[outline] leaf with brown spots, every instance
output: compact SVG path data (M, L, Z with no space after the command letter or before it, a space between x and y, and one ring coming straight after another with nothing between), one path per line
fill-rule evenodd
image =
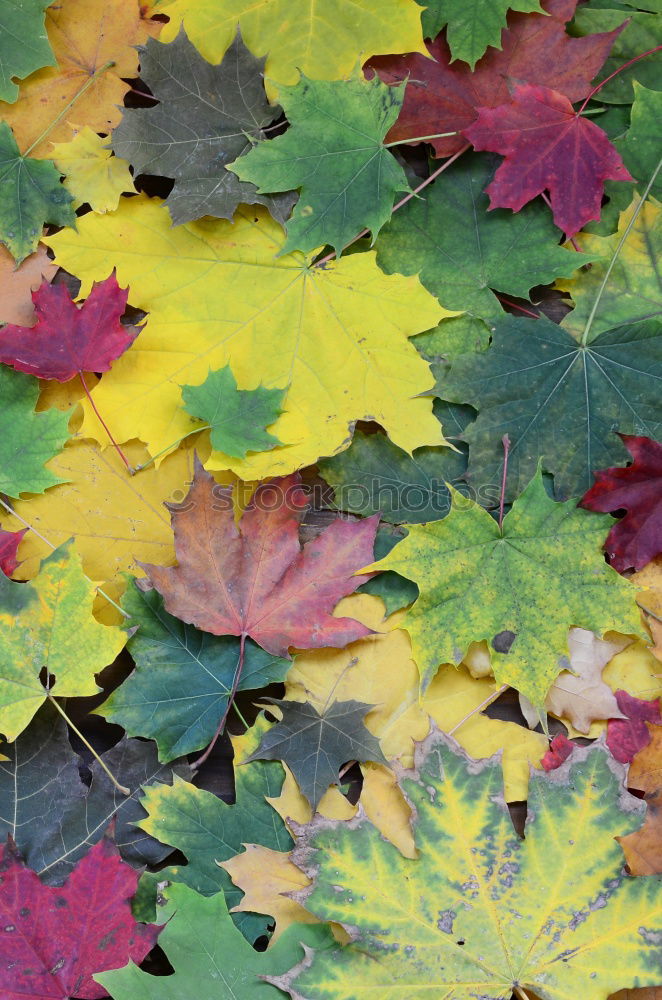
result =
M628 786L645 793L645 799L648 808L644 824L639 830L618 839L623 849L630 872L634 875L649 875L662 873L662 726L648 723L647 728L650 742L635 757L629 769Z

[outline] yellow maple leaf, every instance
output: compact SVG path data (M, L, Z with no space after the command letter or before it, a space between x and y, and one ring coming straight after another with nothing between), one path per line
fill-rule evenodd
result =
M68 142L55 144L51 155L58 169L65 177L64 186L73 196L75 209L87 202L95 213L105 213L117 209L121 194L135 191L128 163L120 157L113 156L110 149L105 148L108 140L101 137L86 125Z
M67 229L47 239L59 265L82 279L81 295L116 266L119 284L130 286L129 302L149 313L147 325L127 352L116 361L95 391L95 400L117 441L140 437L154 456L191 430L191 419L182 407L181 384L200 385L211 372L229 364L240 389L288 388L282 414L269 430L284 446L238 460L215 451L206 465L213 470L230 469L246 481L285 474L348 447L354 422L366 418L380 423L397 445L409 452L419 446L445 443L429 397L419 395L430 391L434 381L427 363L420 357L408 337L433 326L445 312L416 278L381 273L372 252L351 255L315 269L300 252L277 257L284 240L282 228L261 208L239 210L233 223L209 218L172 228L167 210L157 200L141 197L121 200L118 210L103 217L89 214L78 221L78 231ZM91 408L86 404L81 434L103 440L104 432Z
M20 150L36 157L50 157L51 141L68 141L71 136L66 114L72 109L71 117L98 132L108 133L120 122L122 112L123 98L130 86L121 79L136 77L138 73L138 54L134 46L145 41L154 29L141 19L139 0L62 0L45 10L47 34L57 63L33 73L20 85L19 98L15 104L0 103L0 117L12 127Z
M658 660L662 660L662 556L658 556L640 571L632 575L632 581L638 585L647 588L638 594L638 602L642 610L642 615L651 633L653 641L652 653Z
M419 52L428 57L422 33L420 8L409 0L324 0L323 4L316 0L223 0L167 0L159 8L171 18L161 37L164 42L174 39L182 23L190 39L206 59L214 64L220 61L235 35L238 23L245 43L256 56L267 56L265 75L269 91L269 84L295 84L299 77L299 70L312 79L337 80L349 75L357 65L378 54Z

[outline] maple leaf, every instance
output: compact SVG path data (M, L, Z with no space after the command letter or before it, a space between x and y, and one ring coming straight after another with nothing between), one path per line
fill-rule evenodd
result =
M594 472L595 484L585 493L580 502L586 509L602 512L626 511L625 515L613 525L605 542L605 548L612 566L621 573L631 568L640 570L662 551L662 443L647 438L621 434L621 438L634 460L627 467L614 467Z
M618 707L624 718L608 721L606 743L615 759L621 763L630 763L636 754L646 746L650 740L647 723L662 725L659 699L647 700L634 697L624 690L617 690L615 694Z
M94 132L88 125L78 131L70 141L55 144L51 154L57 168L65 177L64 186L73 197L75 209L87 203L95 213L103 213L115 210L123 193L136 193L127 162L117 156L113 156L104 144L105 140Z
M123 859L135 867L160 863L172 850L133 825L146 815L140 803L143 785L172 781L173 771L180 776L190 777L190 768L180 763L169 769L158 762L153 743L125 738L90 764L91 779L89 787L81 780L79 772L84 762L71 748L66 724L53 706L48 702L40 710L25 731L13 743L3 744L7 760L0 764L0 833L4 839L9 834L27 863L46 884L61 884L92 845L101 840L112 821L114 828L113 840ZM104 770L102 764L128 789L128 795L119 792Z
M397 212L380 235L377 244L377 262L387 273L418 274L423 284L449 309L467 310L475 316L492 318L504 313L492 289L527 299L532 286L545 283L562 274L569 275L591 259L558 246L559 233L550 220L546 208L533 204L517 215L502 211L487 212L488 199L482 191L494 172L494 165L487 156L464 157L447 172L443 178Z
M137 584L128 587L122 605L130 616L128 628L132 634L127 645L137 668L96 712L110 721L122 725L129 734L156 739L162 761L166 761L203 748L208 745L227 706L237 665L239 643L234 637L210 635L180 621L165 612L160 594ZM273 658L248 639L238 690L253 690L282 680L291 665L290 660Z
M647 201L642 205L636 197L620 215L616 232L606 237L585 233L578 234L576 242L584 252L593 255L593 263L590 269L582 269L570 280L557 280L556 287L571 294L575 308L563 318L562 325L579 340L587 329L592 337L622 323L633 323L662 315L662 296L657 262L662 252L662 221L659 204L654 201Z
M6 121L0 121L0 183L3 187L3 197L0 203L0 242L6 245L18 265L37 249L44 223L49 222L59 226L75 226L75 217L72 207L72 197L60 182L60 175L51 161L40 161L21 155L12 131Z
M297 250L306 252L327 244L333 246L338 256L362 228L370 229L374 238L391 214L395 193L410 190L404 170L383 144L384 136L396 119L402 103L403 87L388 87L377 78L370 81L359 75L343 81L315 81L303 76L294 87L280 87L279 92L290 126L285 134L257 145L248 153L228 166L243 180L254 182L260 192L283 192L295 187L301 190L301 196L286 227L288 237L281 253Z
M58 269L48 257L44 244L39 244L37 250L29 256L17 267L8 250L0 245L0 282L3 292L0 304L0 323L11 323L29 326L34 322L35 316L30 292L35 290L45 281L51 281Z
M649 741L634 757L628 771L628 787L636 789L644 793L647 807L646 817L642 828L625 836L617 838L624 852L628 867L632 875L652 875L662 873L662 726L647 724Z
M568 759L575 749L575 744L566 737L565 733L559 732L550 742L549 749L541 759L541 767L546 771L550 771L555 770L559 767Z
M425 51L421 29L420 11L411 3L400 0L326 0L323 9L313 0L268 0L257 9L250 0L167 0L159 6L171 18L163 33L163 39L168 42L175 37L182 22L191 40L206 59L212 62L219 61L235 36L238 24L247 47L259 57L266 56L265 76L270 84L295 84L301 72L313 79L340 80L351 74L359 61L377 53L409 51Z
M297 476L260 485L237 527L234 519L229 491L220 491L212 476L198 463L190 491L182 503L170 505L178 564L175 568L141 564L154 587L163 595L165 609L187 623L217 635L249 636L273 656L288 656L289 647L343 646L370 631L353 620L333 617L331 613L336 603L365 581L355 574L372 550L378 520L377 516L357 523L337 519L301 549L297 530L308 505Z
M654 645L651 651L658 659L662 659L662 557L657 557L648 564L644 569L632 574L631 580L637 586L647 588L639 593L638 600L645 622L652 635Z
M390 141L407 140L416 137L452 132L451 136L429 140L438 156L449 156L467 145L461 133L476 119L478 107L495 107L509 99L509 83L520 82L543 85L558 91L573 102L586 97L590 85L623 27L625 12L611 32L574 39L565 33L565 24L573 15L578 0L542 0L543 14L512 13L508 17L508 28L501 33L502 51L491 49L480 59L473 73L467 65L451 65L450 49L442 33L428 46L429 58L419 54L381 57L371 60L370 65L387 84L408 80L401 114L386 138Z
M509 10L527 13L534 12L545 13L537 0L415 0L422 5L427 5L422 17L423 30L426 38L435 38L442 28L447 27L447 41L453 60L462 59L474 70L476 62L482 57L489 45L501 50L501 33L507 24L506 15Z
M264 60L258 60L247 50L239 32L219 65L210 65L191 43L183 28L168 46L151 39L140 50L140 75L159 105L145 109L126 109L112 140L113 150L132 164L136 173L175 178L175 185L166 202L175 225L207 215L231 219L239 203L263 203L280 223L289 215L296 196L263 197L252 184L242 182L226 169L227 164L251 148L251 143L264 137L263 129L281 116L281 107L267 103L263 81Z
M63 887L45 887L35 873L25 866L11 843L3 845L0 857L0 905L2 909L4 928L0 961L0 984L7 997L22 997L93 1000L106 996L105 992L92 978L95 973L124 966L131 959L140 963L156 942L161 928L137 923L133 918L129 901L136 891L138 875L122 862L112 841L105 838L95 845L77 865Z
M13 106L3 106L2 117L12 127L20 150L29 149L38 158L51 156L52 143L68 141L71 137L70 121L75 121L99 133L107 134L120 122L123 99L130 86L123 80L138 77L138 55L134 46L147 38L148 23L142 20L138 0L63 0L46 10L46 26L57 64L34 72L21 84L20 99ZM72 108L66 115L60 112Z
M611 30L618 25L622 27L604 64L601 75L605 80L618 69L618 73L600 89L600 100L610 103L631 104L634 97L634 84L636 80L654 89L659 88L662 63L658 51L631 66L624 65L637 56L662 42L658 6L656 0L652 0L639 4L625 0L621 3L604 0L605 2L581 4L576 11L571 28L573 34L584 36L595 31ZM628 21L623 25L624 17ZM647 8L647 11L636 8Z
M567 668L567 629L573 622L600 634L610 629L639 635L640 629L633 587L604 563L599 550L604 525L593 521L596 516L577 508L574 502L555 503L546 493L540 470L504 518L502 530L486 511L468 498L459 496L445 520L410 527L406 536L383 561L366 567L365 572L393 569L417 583L421 594L408 613L404 624L409 632L425 691L440 663L460 663L470 642L485 639L490 644L494 674L499 684L508 683L526 696L537 708L542 706L548 688L562 669Z
M167 977L150 975L131 963L125 968L115 972L107 972L94 977L118 1000L178 1000L195 995L200 1000L217 1000L223 995L239 1000L282 1000L282 993L265 981L266 974L280 974L304 957L306 950L314 946L324 949L332 939L327 927L320 925L292 925L274 946L263 952L257 951L237 932L223 900L218 898L203 898L186 886L174 884L168 887L161 895L163 900L158 918L166 924L158 940L176 971Z
M2 401L0 412L0 492L12 497L19 497L22 492L40 493L59 483L63 480L43 465L63 446L68 436L67 425L69 416L56 412L34 412L39 392L36 379L28 378L5 367L0 367L0 397Z
M341 765L353 760L387 763L378 741L365 727L363 720L374 706L354 700L332 702L320 714L312 704L287 701L269 698L269 702L277 706L283 718L263 736L259 748L245 760L281 760L287 764L294 775L301 791L314 809L330 785L338 783L338 776Z
M0 101L14 102L20 90L14 78L24 78L44 66L53 64L54 58L45 30L44 19L44 10L51 4L53 0L33 0L29 3L18 5L12 0L0 0Z
M18 584L0 575L0 619L4 624L0 647L2 653L0 673L0 729L11 742L25 728L49 693L40 680L41 671L45 670L53 682L49 691L60 697L93 695L100 691L93 677L115 659L126 640L119 630L101 625L92 616L93 585L83 574L78 556L66 543L45 560L34 584Z
M437 388L438 394L454 402L471 404L480 410L477 418L462 435L470 446L467 480L478 485L493 484L498 498L503 471L503 433L507 432L511 442L505 491L508 499L514 497L534 472L541 455L544 468L554 474L554 490L560 499L580 495L591 485L594 468L624 459L625 448L613 429L654 438L662 434L658 384L662 370L662 330L655 320L608 329L583 346L561 327L542 317L535 321L508 316L494 323L492 346L485 352L465 355L452 362L449 373L442 373Z
M58 263L83 278L82 294L114 263L120 282L131 283L133 305L150 313L150 319L135 346L119 359L94 392L96 402L117 441L134 439L137 427L153 455L169 447L192 427L181 405L181 383L198 384L212 371L229 363L240 386L288 387L287 408L272 429L284 446L236 460L216 453L206 465L212 469L231 468L245 480L264 479L298 469L349 445L349 429L358 419L374 419L386 429L394 443L408 451L418 446L444 444L429 398L423 398L433 384L429 369L407 338L436 324L445 312L416 279L382 274L371 251L350 256L316 269L299 255L277 256L282 247L282 231L259 206L253 211L239 209L234 222L206 219L171 229L169 215L157 201L142 196L121 201L117 212L102 218L91 213L78 220L78 233L66 229L48 240L56 249ZM82 434L96 438L103 429L86 404Z
M638 192L642 193L656 170L659 157L657 123L662 115L662 94L656 90L650 90L633 79L634 101L631 111L630 126L624 140L619 146L625 165L636 179ZM650 188L651 195L659 199L662 195L662 180L658 177Z
M19 564L17 557L17 550L20 543L27 530L27 528L15 532L0 530L0 569L7 577L11 577Z
M83 305L77 308L65 286L44 283L32 296L37 316L37 323L30 328L8 325L0 329L0 361L20 371L46 379L55 379L62 382L68 381L81 372L104 372L128 348L137 335L138 329L131 330L121 325L120 318L126 307L129 289L120 289L113 272L107 279L95 284Z
M265 429L275 422L282 411L281 404L288 389L267 389L261 386L251 390L239 390L230 366L212 372L200 386L182 386L182 397L186 411L192 416L205 421L209 428L212 447L232 457L245 458L248 451L266 451L282 443Z
M570 237L591 220L599 219L605 179L629 181L633 179L604 131L593 122L574 111L571 103L564 95L546 87L521 84L514 87L511 101L496 107L479 108L477 120L463 132L476 149L502 153L505 158L487 189L491 208L509 208L516 212L535 197L548 189L555 223Z
M651 936L660 921L659 879L632 879L624 873L621 852L614 839L643 810L639 801L622 795L625 775L600 747L576 750L571 759L551 775L534 773L530 784L525 840L516 834L500 792L500 764L493 759L476 766L436 728L416 752L416 770L403 775L403 788L415 814L414 829L419 858L406 859L362 817L345 824L318 819L303 831L292 857L314 884L296 897L318 918L339 922L348 929L352 943L316 952L286 974L268 980L293 996L329 1000L355 996L356 984L377 996L402 995L412 999L436 994L466 1000L479 996L507 1000L514 990L550 1000L563 1000L580 988L586 1000L601 1000L622 985L649 985L660 981L662 963ZM586 821L578 825L579 810Z

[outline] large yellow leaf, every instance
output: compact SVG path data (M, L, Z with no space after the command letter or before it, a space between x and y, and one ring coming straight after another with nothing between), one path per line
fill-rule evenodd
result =
M120 122L124 95L130 87L122 79L138 76L138 54L134 46L145 41L154 28L141 19L139 0L62 0L46 9L47 32L57 63L32 74L21 84L18 101L11 105L0 103L0 116L12 127L22 153L36 143L30 154L37 157L50 157L51 141L67 141L70 137L69 119L87 125L95 131L107 133Z
M89 213L78 221L78 232L68 228L45 241L55 250L57 263L82 279L82 294L116 267L119 284L130 285L130 303L149 312L147 325L131 347L103 377L93 396L116 438L123 441L139 436L154 455L191 430L191 419L182 409L180 385L202 383L210 372L229 363L240 389L287 388L283 413L269 430L285 445L238 460L214 452L207 467L232 470L245 480L284 474L347 447L355 420L373 419L382 424L396 444L406 450L444 442L429 398L419 398L434 384L429 368L407 338L434 325L445 312L415 277L386 276L377 268L373 252L351 255L321 268L312 268L300 253L276 257L283 244L283 231L262 208L238 211L234 223L208 218L174 228L162 203L142 197L122 200L117 212L101 217ZM103 430L88 405L81 433L102 439Z
M128 163L120 157L111 155L111 151L107 148L107 138L102 138L86 125L67 142L57 143L51 152L56 166L65 176L64 185L74 198L74 208L87 202L94 212L103 213L116 209L123 193L136 193Z
M183 22L190 39L209 62L219 62L233 39L239 24L244 42L256 56L267 56L265 74L268 83L296 84L300 70L311 79L341 80L372 55L393 53L420 52L427 56L421 28L421 8L412 0L273 0L167 0L159 8L171 18L161 37L163 41L172 41Z

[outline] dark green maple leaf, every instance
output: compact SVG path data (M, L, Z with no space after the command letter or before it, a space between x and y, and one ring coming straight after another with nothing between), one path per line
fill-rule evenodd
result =
M0 0L0 101L12 102L16 100L19 89L13 78L22 79L46 65L54 65L55 61L44 24L44 11L54 0Z
M423 284L450 310L462 310L481 318L495 318L504 314L493 290L527 299L532 286L549 282L561 276L568 276L593 258L559 246L560 232L551 220L548 209L541 203L531 203L515 214L505 209L489 210L489 198L484 192L494 173L495 165L490 157L475 155L461 160L417 198L411 200L396 213L380 235L377 245L378 263L387 273L418 274Z
M235 458L245 458L248 452L268 451L282 443L265 429L275 422L282 411L281 405L287 389L267 389L260 386L253 390L239 390L230 366L225 367L210 373L206 380L199 386L184 385L182 389L185 410L192 416L205 421L210 429L211 444L213 448Z
M227 164L246 152L254 141L263 136L262 130L280 116L281 109L268 103L265 95L263 77L264 60L259 60L245 47L239 32L219 65L209 64L191 43L182 27L174 41L167 45L151 39L141 49L141 76L159 103L153 108L124 110L122 121L113 134L112 147L115 153L129 161L137 173L175 178L175 185L166 202L175 225L207 215L231 219L239 203L263 203L280 223L288 216L295 199L293 194L269 197L258 194L254 184L241 181L226 169Z
M0 184L2 191L0 202L0 243L5 243L18 265L37 248L44 223L48 222L58 226L75 226L75 216L72 206L73 196L61 185L61 175L50 160L37 160L21 154L11 129L7 122L0 122Z
M130 735L152 738L158 743L161 760L166 761L202 749L210 742L226 709L238 661L239 641L236 637L211 635L183 622L165 612L162 598L156 590L129 585L122 604L130 616L129 627L137 630L126 645L136 663L136 669L97 711L110 721L122 725ZM249 639L246 643L244 664L238 690L253 690L283 680L292 662L268 654Z
M258 749L245 760L280 760L285 762L292 772L302 793L315 809L330 785L338 783L339 768L351 760L387 763L376 738L366 729L363 720L373 706L357 701L334 702L320 714L312 704L266 698L282 711L282 719L264 735Z
M628 455L616 431L659 439L662 428L662 325L654 319L605 331L585 346L548 319L529 320L508 316L495 324L493 344L486 352L458 357L436 388L445 399L472 404L480 411L463 436L470 446L467 479L475 488L498 485L502 479L504 450L501 440L506 433L511 440L505 498L512 499L534 475L540 458L545 470L553 474L557 498L579 497L593 484L592 470L626 463Z
M63 481L43 465L60 451L68 437L68 427L69 414L54 409L35 413L39 390L37 378L14 371L5 365L0 365L0 398L2 402L0 409L0 491L17 499L22 492L39 493Z
M390 216L395 192L409 190L404 171L384 145L383 138L398 117L404 93L404 86L387 86L376 77L369 81L361 76L342 81L315 81L302 76L298 85L280 88L279 92L291 128L283 135L259 145L229 167L243 180L253 182L261 193L286 191L294 187L300 189L301 196L287 225L287 240L282 252L297 250L306 252L330 243L338 254L365 227L375 236Z
M524 12L544 12L538 0L416 0L427 8L421 16L425 37L434 38L443 27L447 27L447 39L453 60L468 62L472 69L490 45L501 50L501 32L507 26L506 15L509 10Z

